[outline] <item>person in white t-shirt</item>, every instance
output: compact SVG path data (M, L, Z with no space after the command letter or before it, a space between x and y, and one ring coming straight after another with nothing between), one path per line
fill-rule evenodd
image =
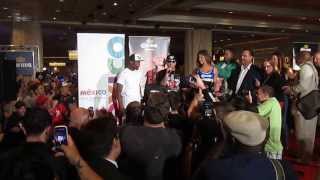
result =
M140 102L142 98L141 87L141 80L143 75L142 71L139 70L140 65L140 61L143 61L143 59L140 55L136 54L132 54L129 58L129 60L128 67L123 70L119 75L117 81L117 83L116 94L119 106L119 111L122 115L125 109L128 104L134 101L136 101Z

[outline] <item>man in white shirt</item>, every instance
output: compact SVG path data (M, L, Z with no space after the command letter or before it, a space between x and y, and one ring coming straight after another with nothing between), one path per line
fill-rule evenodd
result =
M301 98L307 95L312 91L318 89L318 85L319 81L317 71L312 61L311 49L306 46L300 49L300 55L298 61L300 67L299 78L299 83L291 87L287 86L283 87L285 94L293 94ZM295 120L295 124L296 136L298 140L300 147L299 151L301 157L300 157L303 162L308 162L312 160L312 158L316 133L317 121L318 117L316 116L310 119L305 119L305 118L298 109L297 113L297 117Z
M123 70L119 75L117 81L116 95L118 101L120 114L123 114L124 110L128 104L134 101L136 101L140 102L142 98L141 85L141 80L143 75L142 71L139 70L140 65L140 61L142 61L143 60L141 56L137 54L132 54L129 58L129 60L128 67Z

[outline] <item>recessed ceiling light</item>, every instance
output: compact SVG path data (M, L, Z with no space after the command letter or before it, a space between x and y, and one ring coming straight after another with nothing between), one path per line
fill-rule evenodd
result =
M106 16L107 14L107 12L103 12L102 15Z
M14 16L20 16L20 13L18 12L14 14L16 15Z
M282 28L281 32L285 32L284 28L283 30Z
M51 18L55 21L57 18L55 17Z
M309 31L310 30L306 29L305 32L308 33Z
M301 17L301 20L306 20L308 18L306 17Z
M233 12L231 11L227 12L230 14L233 14Z
M320 21L320 18L317 20Z
M270 17L273 15L269 14L266 16Z
M10 15L6 17L11 18L13 17Z
M114 6L118 6L118 2L114 2L113 5Z
M225 40L221 39L220 42L223 42Z
M1 9L5 10L8 10L8 7L4 7Z
M228 41L232 40L230 39L232 38L227 38Z
M62 11L59 9L58 9L54 12L59 13Z
M65 1L63 0L59 0L60 3L61 1L61 3Z

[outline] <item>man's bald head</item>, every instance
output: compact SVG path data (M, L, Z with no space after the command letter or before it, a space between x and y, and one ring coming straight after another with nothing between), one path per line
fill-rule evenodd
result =
M87 109L83 108L76 108L71 112L70 117L70 127L75 127L73 128L81 129L81 127L83 127L89 120L89 111Z
M318 67L320 67L320 51L319 51L315 53L314 56L314 65Z

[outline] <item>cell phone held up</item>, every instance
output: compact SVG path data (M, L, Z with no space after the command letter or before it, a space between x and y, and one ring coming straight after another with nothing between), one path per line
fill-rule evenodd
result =
M58 147L62 145L62 144L67 145L68 143L68 130L67 126L66 126L60 125L62 126L55 126L54 129L54 140L55 146L59 146Z

